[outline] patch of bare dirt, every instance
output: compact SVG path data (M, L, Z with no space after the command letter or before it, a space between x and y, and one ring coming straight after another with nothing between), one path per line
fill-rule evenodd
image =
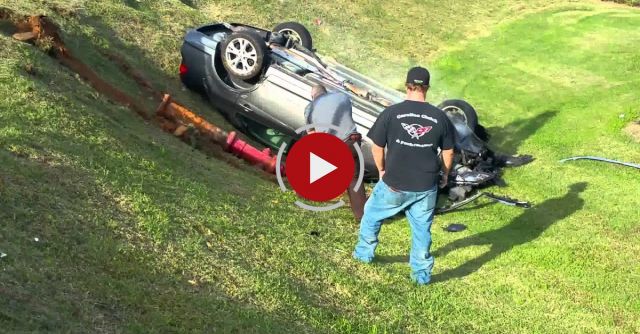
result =
M640 142L640 121L636 121L629 124L624 130L627 134L631 136L636 142Z

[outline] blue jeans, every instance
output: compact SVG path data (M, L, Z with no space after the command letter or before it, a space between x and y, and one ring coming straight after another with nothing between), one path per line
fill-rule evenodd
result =
M378 244L378 237L383 220L391 217L404 210L410 224L412 241L410 255L410 264L412 271L412 278L419 284L426 284L430 281L434 260L430 253L431 239L430 229L432 224L437 195L437 187L423 192L413 192L399 191L391 188L381 180L376 185L364 208L364 215L361 222L358 242L353 253L354 258L362 262L369 263L373 260L375 250Z

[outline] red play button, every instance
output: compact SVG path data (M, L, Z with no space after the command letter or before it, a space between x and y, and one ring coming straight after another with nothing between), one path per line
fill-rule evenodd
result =
M300 196L309 200L321 202L331 200L341 195L348 187L354 175L355 165L350 148L340 139L332 135L324 133L315 133L305 136L293 145L288 154L286 161L286 175L293 190Z

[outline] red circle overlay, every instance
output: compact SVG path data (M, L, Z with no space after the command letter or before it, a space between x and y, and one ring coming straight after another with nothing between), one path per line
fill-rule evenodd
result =
M308 200L320 202L329 201L341 195L348 187L354 176L355 164L351 150L345 142L335 136L325 133L313 133L303 137L292 146L286 158L286 174L289 182L294 191L301 197ZM338 168L311 183L310 179L311 167L311 153Z

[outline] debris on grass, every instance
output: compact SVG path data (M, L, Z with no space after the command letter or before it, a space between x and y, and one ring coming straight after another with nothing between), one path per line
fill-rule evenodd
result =
M28 63L24 65L24 69L26 73L32 76L35 76L37 73L35 67L32 63Z
M179 125L175 130L173 133L174 136L179 137L183 136L187 131L188 131L189 127L184 125Z
M35 242L39 242L41 240L37 237L33 237L35 238L33 239Z
M2 252L0 252L0 259L5 258L3 257L7 257L7 254Z
M441 214L453 211L471 203L477 200L482 197L485 197L490 199L497 203L503 204L509 206L513 206L525 209L529 209L533 205L529 202L511 198L506 196L497 195L492 193L486 192L476 192L475 194L462 200L453 203L447 206L436 208L435 213L437 214Z
M444 230L448 232L459 232L464 230L468 227L466 225L458 223L452 223L445 227Z
M33 32L32 31L28 31L28 32L17 33L13 34L13 38L19 41L26 42L32 41L32 40L36 39L37 35Z

